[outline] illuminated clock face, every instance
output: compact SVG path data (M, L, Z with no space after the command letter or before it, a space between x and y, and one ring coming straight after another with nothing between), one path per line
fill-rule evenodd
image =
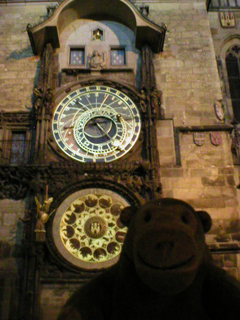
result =
M106 189L96 188L89 188L77 192L65 199L56 212L53 223L53 236L56 247L64 258L74 265L86 269L98 269L110 266L118 260L126 234L127 229L120 222L119 217L121 210L129 204L127 200L115 192Z
M125 155L133 146L136 142L140 133L141 126L140 115L137 107L129 97L116 89L105 86L90 86L75 90L62 100L57 107L54 113L52 125L53 136L56 142L63 152L73 159L82 162L111 162Z

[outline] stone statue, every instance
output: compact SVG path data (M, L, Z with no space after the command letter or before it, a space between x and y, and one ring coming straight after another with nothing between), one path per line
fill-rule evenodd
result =
M140 101L141 111L144 113L146 113L147 109L146 100L146 96L145 91L143 88L141 91L140 97Z
M53 95L52 90L53 89L49 88L46 90L45 99L45 113L48 115L52 115L53 99Z
M158 119L163 119L164 117L163 113L162 115L161 102L161 94L155 87L153 88L152 88L150 96L151 96L151 109L153 114L156 114Z
M91 57L90 56L90 60L89 64L91 68L102 68L105 64L105 62L102 55L96 50L94 50Z
M40 113L41 112L42 104L43 97L43 93L41 88L35 88L34 91L35 98L35 102L34 107L37 113Z

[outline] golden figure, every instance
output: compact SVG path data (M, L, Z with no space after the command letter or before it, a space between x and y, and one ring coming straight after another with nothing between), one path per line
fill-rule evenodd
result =
M94 31L93 35L93 39L94 41L97 40L102 40L102 35L99 29L96 30L98 31Z
M53 200L53 198L46 198L46 199L42 205L40 203L36 197L35 196L35 201L37 208L37 220L35 228L36 240L38 242L44 242L46 238L46 230L45 225L47 222L49 218L54 212L56 210L53 210L49 215L49 212L50 206Z

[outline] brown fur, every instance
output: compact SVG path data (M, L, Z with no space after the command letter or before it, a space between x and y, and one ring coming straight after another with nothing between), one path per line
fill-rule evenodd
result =
M144 320L148 319L175 320L215 320L222 319L240 320L240 286L238 282L229 276L221 269L214 266L209 251L205 242L204 233L210 229L211 225L210 215L203 211L196 212L190 205L182 201L168 198L151 201L139 209L129 207L124 209L121 215L121 221L129 228L120 259L116 265L110 268L78 290L69 300L57 320L69 320L73 319L82 320L127 320L133 319Z

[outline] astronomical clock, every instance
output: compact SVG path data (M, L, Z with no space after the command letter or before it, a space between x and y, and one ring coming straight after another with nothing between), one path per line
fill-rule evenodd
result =
M47 237L49 246L58 261L71 269L96 270L111 266L118 260L126 234L126 230L121 223L119 218L121 210L128 205L139 205L143 197L144 179L145 171L149 170L146 157L144 167L142 162L144 150L142 114L139 95L128 90L120 90L119 85L113 82L97 80L94 84L88 85L84 84L74 85L70 92L60 96L52 112L49 124L50 137L48 141L49 148L57 154L55 158L49 154L52 159L52 174L56 182L49 181L50 190L55 183L63 190L59 198L57 194L55 211L47 226ZM68 181L65 188L62 180L68 170L67 177ZM140 169L144 172L139 174Z
M59 148L69 157L77 161L84 163L92 162L97 163L106 163L114 161L122 157L130 150L138 140L141 129L141 118L139 109L131 99L124 93L111 87L98 85L99 86L89 86L77 89L65 97L58 105L54 112L52 124L52 130L54 138Z
M32 291L40 301L46 284L75 283L84 283L96 273L111 266L118 261L127 231L119 219L122 208L130 205L137 206L161 194L156 132L156 123L161 117L161 93L156 85L153 63L153 54L162 51L166 28L158 26L146 19L135 5L128 0L104 1L98 6L98 0L80 1L66 0L50 12L48 20L36 26L28 25L27 30L34 54L41 56L41 65L38 85L34 90L34 152L32 158L32 178L30 183L32 215L26 217L25 239L26 247L30 247L39 253L34 256L27 250L26 260L25 293ZM36 309L26 309L23 302L23 312L27 312L26 319L37 319ZM118 13L114 13L117 4L122 8ZM41 281L41 291L34 285ZM108 20L102 21L103 11ZM74 9L77 15L67 14Z

